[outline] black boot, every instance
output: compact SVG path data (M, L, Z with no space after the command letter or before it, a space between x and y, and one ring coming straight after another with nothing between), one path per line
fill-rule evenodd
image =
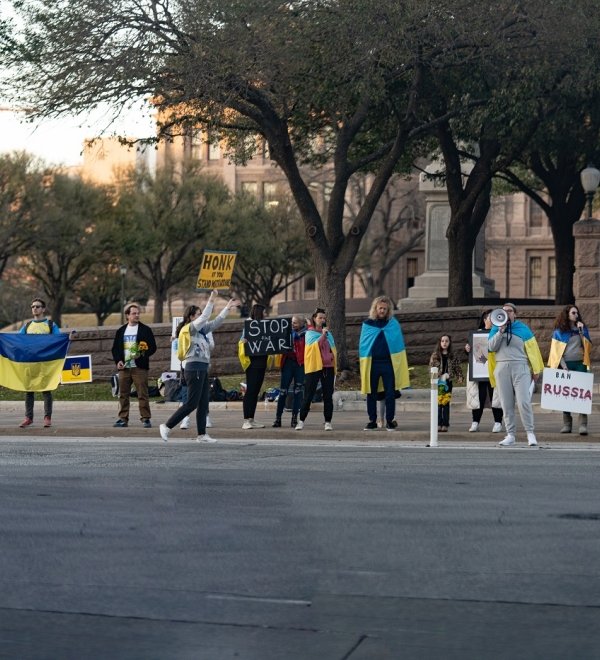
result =
M297 415L292 415L291 420L291 427L294 428L296 427L297 423Z
M281 427L281 417L277 417L274 422L273 421L272 427L276 428Z

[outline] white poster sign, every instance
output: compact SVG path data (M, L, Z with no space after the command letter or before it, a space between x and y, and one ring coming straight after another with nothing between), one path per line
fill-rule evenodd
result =
M592 411L593 372L586 372L570 371L558 369L545 368L543 374L541 401L541 407L550 410L580 413L589 415Z
M179 371L181 368L181 364L177 356L177 351L178 343L177 338L171 342L171 352L170 369L173 371ZM175 337L176 330L178 325L183 321L183 317L173 317L172 322L172 337Z

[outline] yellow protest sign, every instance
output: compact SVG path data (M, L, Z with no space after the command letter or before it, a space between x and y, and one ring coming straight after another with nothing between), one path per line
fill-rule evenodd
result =
M235 263L237 252L233 251L213 251L205 250L202 257L201 265L196 287L198 290L229 289L231 285L231 280Z

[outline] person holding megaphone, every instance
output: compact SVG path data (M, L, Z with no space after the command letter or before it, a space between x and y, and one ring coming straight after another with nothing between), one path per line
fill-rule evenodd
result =
M502 308L505 314L495 314L498 310L494 310L491 314L493 326L490 331L488 343L488 369L492 386L498 388L503 411L507 436L498 444L503 447L514 445L516 441L515 408L515 400L518 406L522 423L526 432L529 446L537 446L537 440L534 431L534 418L531 402L532 380L537 381L544 368L544 363L534 333L526 324L516 319L517 310L513 303L505 303Z

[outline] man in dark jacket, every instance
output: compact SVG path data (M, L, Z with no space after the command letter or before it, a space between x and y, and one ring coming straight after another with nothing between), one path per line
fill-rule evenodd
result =
M119 418L112 426L121 428L128 427L130 403L130 392L132 383L136 386L141 420L144 428L151 428L151 416L148 392L149 357L156 352L156 342L151 328L139 321L140 309L137 304L133 303L126 306L124 311L128 322L117 330L112 349L112 356L119 372Z

